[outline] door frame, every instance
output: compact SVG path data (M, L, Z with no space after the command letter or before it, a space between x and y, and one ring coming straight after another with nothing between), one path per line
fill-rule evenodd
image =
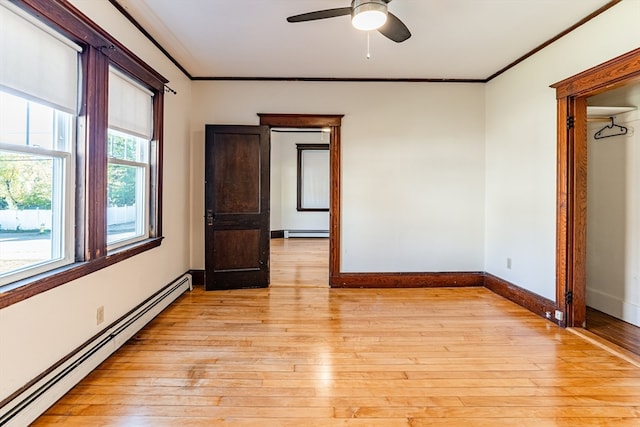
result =
M578 327L586 327L586 272L587 180L587 98L603 92L640 81L640 47L627 53L554 84L551 87L556 89L557 108L557 190L556 237L556 305L565 312L565 319L561 322L561 326Z
M341 150L340 137L341 123L343 115L295 114L259 113L260 125L266 125L270 128L275 127L300 128L330 128L330 184L330 206L329 213L330 217L329 244L329 286L334 286L340 273L341 263L341 227Z

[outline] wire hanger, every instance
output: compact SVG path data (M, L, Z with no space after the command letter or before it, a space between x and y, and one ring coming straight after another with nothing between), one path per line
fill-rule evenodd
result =
M595 133L594 138L597 139L601 139L614 136L625 135L628 133L628 128L624 126L618 125L614 123L614 117L610 117L610 124L601 129Z

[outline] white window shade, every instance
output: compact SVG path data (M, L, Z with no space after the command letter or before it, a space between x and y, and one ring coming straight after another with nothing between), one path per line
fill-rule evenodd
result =
M329 209L329 178L330 174L329 159L329 150L303 150L302 155L302 207L309 209Z
M110 68L109 77L109 97L108 120L110 128L144 138L150 140L152 136L152 92L144 88L140 85L113 68Z
M45 103L63 111L75 114L77 110L79 62L77 53L82 49L71 41L54 32L35 20L24 17L4 3L0 3L0 86L4 87Z

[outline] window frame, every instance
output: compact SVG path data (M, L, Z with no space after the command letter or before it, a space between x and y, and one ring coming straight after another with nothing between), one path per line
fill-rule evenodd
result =
M112 253L116 249L150 238L149 204L152 197L150 193L150 181L151 177L150 170L151 161L150 154L154 144L152 132L145 132L144 136L135 132L142 129L131 130L116 125L111 121L113 117L108 121L107 136L111 133L128 137L144 140L144 152L143 159L132 160L115 157L109 148L109 144L107 140L107 195L109 190L108 173L111 165L136 168L136 199L137 203L136 210L136 232L134 236L116 240L111 240L107 230L107 251ZM113 76L125 81L132 86L137 93L143 92L145 97L149 96L147 105L153 108L154 93L150 91L134 77L110 64L109 69L109 83ZM145 120L150 120L150 130L153 131L155 124L150 114ZM108 109L110 112L113 106L109 104ZM108 202L104 209L109 209ZM130 127L131 123L125 125ZM117 115L123 112L119 111Z
M329 152L330 148L329 144L323 143L301 143L296 144L297 154L297 204L296 208L298 212L330 212L330 186L328 193L327 207L309 207L304 204L305 197L304 197L306 186L303 178L305 174L304 155L306 151L310 152L319 151L325 151ZM330 182L329 172L326 179ZM328 160L328 167L329 165L329 158Z
M136 176L136 184L142 184L136 187L136 201L141 200L140 209L136 208L136 217L140 217L136 222L136 233L134 236L116 240L110 242L107 234L107 251L110 253L119 248L133 243L147 239L149 236L149 225L147 220L148 216L148 207L151 196L149 192L149 179L150 175L149 172L150 168L148 163L135 162L119 159L109 157L107 167L111 165L131 167L136 169L136 175L143 175L142 178ZM138 230L141 225L143 230ZM110 207L107 204L107 209Z
M76 134L75 159L76 190L75 201L75 258L73 263L4 285L0 289L0 309L89 274L159 246L162 241L162 202L163 120L164 88L168 81L119 42L69 3L47 0L9 0L14 4L71 40L82 46L80 87L81 99ZM108 251L106 230L107 140L108 112L107 104L108 82L108 72L111 64L140 82L153 93L153 130L149 156L149 203L147 208L149 238Z
M51 203L54 218L52 226L52 240L62 241L62 246L58 257L31 264L14 270L6 277L15 281L26 279L36 274L43 273L71 264L74 259L73 249L74 245L74 218L73 209L75 202L75 194L64 194L73 189L74 161L74 147L72 146L68 152L54 149L0 143L0 151L9 152L24 155L51 159L53 168L52 175L63 175L56 180L62 183L57 191L54 186ZM65 216L57 225L62 228L63 235L57 236L61 231L54 228L56 212ZM64 195L54 194L61 190ZM4 285L0 285L0 294ZM56 181L55 176L51 180ZM75 135L71 135L72 140Z

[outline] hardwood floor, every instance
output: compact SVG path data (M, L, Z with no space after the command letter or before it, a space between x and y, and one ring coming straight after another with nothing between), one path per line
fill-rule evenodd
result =
M329 288L329 238L294 238L286 239L271 239L271 262L270 266L271 276L270 286L275 287L289 286L302 287L316 287Z
M640 328L636 326L616 318L587 306L587 330L619 346L640 356Z
M625 360L483 288L397 289L329 289L320 270L310 273L274 259L271 288L206 292L200 287L184 295L38 419L34 425L95 426L329 426L358 427L485 426L498 427L595 426L640 426L640 363ZM291 240L282 243L304 262L306 252L315 253L314 246L322 241Z

